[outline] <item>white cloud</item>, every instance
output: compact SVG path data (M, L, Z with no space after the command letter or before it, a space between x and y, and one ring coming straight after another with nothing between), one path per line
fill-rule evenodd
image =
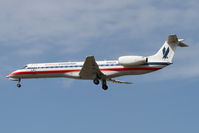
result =
M4 39L18 40L22 41L31 39L37 37L37 38L50 37L56 37L59 35L65 35L65 38L74 41L79 38L81 44L81 39L96 37L102 36L105 32L111 34L111 33L118 32L125 29L130 31L135 34L139 34L141 32L148 32L162 26L167 26L181 24L189 24L193 23L192 19L198 16L194 13L197 7L192 5L191 4L192 8L182 9L178 8L170 9L166 8L162 9L157 6L154 6L153 3L141 1L133 0L135 1L127 0L114 0L88 1L74 0L76 1L67 0L63 1L63 0L56 1L52 0L47 0L25 1L21 0L16 3L11 4L7 2L1 2L1 9L5 11L1 18L2 25L1 32L5 37Z
M195 30L199 28L198 20L199 20L197 13L199 9L198 1L195 0L183 1L178 0L169 2L165 0L158 2L155 0L146 1L142 0L89 0L85 1L79 0L33 0L35 1L20 0L16 1L10 0L5 1L1 0L0 3L0 19L1 23L0 28L0 45L5 46L13 47L16 49L8 51L5 56L19 56L23 55L29 57L49 54L55 49L60 52L56 54L65 53L75 54L87 49L92 45L102 45L97 42L104 38L109 38L112 34L116 40L122 34L121 40L130 41L133 39L144 40L150 41L152 46L145 45L146 52L149 47L157 47L157 40L151 40L151 36L156 36L162 40L162 36L175 31L180 31L184 30L190 32L185 34L193 34L191 30ZM138 47L143 47L144 46L135 44L136 47L130 46L131 49L140 50ZM190 56L194 53L195 56L198 56L197 50L194 51L196 52L190 52ZM106 50L109 51L112 49L106 46ZM193 44L197 40L193 39ZM96 42L95 44L91 44L91 42ZM196 64L194 59L192 63ZM120 51L116 51L116 53L120 53ZM162 29L165 32L161 33Z
M144 32L148 32L162 26L167 26L181 24L189 24L193 23L192 19L198 16L194 13L197 7L193 6L193 8L183 9L175 8L177 9L161 9L149 2L146 3L142 1L118 0L111 0L107 1L103 0L99 1L85 1L77 0L73 1L69 0L63 1L46 0L26 1L21 0L16 3L11 4L7 2L1 2L1 9L3 12L1 19L1 30L0 34L3 35L5 40L25 42L34 38L38 39L43 38L56 37L61 35L65 35L65 38L74 41L79 39L80 44L82 39L103 36L104 33L109 33L109 34L123 30L128 30L134 34L138 34Z

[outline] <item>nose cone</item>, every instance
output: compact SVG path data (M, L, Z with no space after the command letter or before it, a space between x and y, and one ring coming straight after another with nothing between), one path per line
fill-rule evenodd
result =
M12 73L11 73L7 75L6 78L10 78L12 75Z
M6 76L6 78L12 78L16 76L17 72L18 71L15 71L11 73Z
M15 71L11 73L6 76L6 78L10 78L8 79L14 81L19 81L19 79L21 78L17 77L17 72Z

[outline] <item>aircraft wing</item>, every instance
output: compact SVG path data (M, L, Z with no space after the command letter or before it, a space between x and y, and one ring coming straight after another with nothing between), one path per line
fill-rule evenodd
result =
M110 81L114 83L127 84L134 84L131 82L121 81L113 79L109 79L106 81Z
M94 56L88 56L86 59L80 72L80 77L83 79L94 79L98 76L99 77L106 76L100 71L99 67L96 62Z

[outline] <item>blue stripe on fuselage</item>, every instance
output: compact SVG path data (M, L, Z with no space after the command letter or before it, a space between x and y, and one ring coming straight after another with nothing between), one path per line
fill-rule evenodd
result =
M149 62L146 64L151 65L169 65L173 63L163 62Z

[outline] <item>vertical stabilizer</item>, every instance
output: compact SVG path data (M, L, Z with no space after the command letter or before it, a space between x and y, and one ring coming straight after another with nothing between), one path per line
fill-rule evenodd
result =
M157 62L165 62L172 63L172 62L176 49L177 46L184 47L188 47L188 45L182 42L184 40L182 39L178 39L176 35L170 35L169 34L168 39L161 48L156 54L150 57L149 58L150 61Z

